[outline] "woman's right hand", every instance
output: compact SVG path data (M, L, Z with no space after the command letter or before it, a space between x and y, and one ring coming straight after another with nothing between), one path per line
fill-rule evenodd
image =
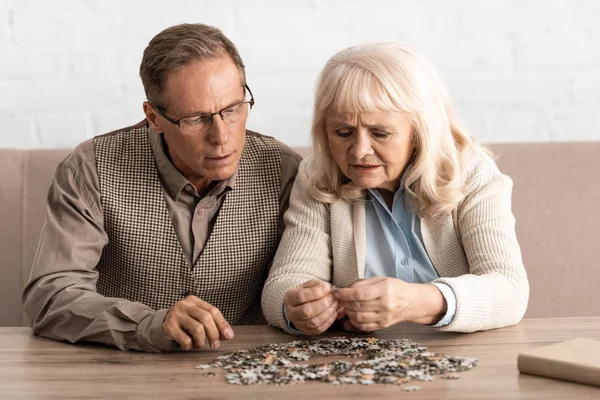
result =
M316 335L324 332L334 323L336 319L344 316L345 312L338 302L333 296L332 286L326 282L314 279L286 292L284 299L285 312L288 320L294 324L295 328L308 335Z

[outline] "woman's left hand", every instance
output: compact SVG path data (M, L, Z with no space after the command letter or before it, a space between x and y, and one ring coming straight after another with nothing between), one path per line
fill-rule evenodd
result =
M402 321L407 321L425 324L434 324L442 318L446 311L447 304L441 292L435 285L408 283L397 278L383 277L375 277L357 281L347 288L341 288L334 292L334 296L344 308L349 319L344 325L346 329L353 327L361 331L368 332L386 328Z

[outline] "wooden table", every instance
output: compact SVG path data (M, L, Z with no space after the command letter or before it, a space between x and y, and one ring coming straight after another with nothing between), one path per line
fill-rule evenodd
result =
M423 326L404 324L379 332L373 336L384 338L409 338L428 347L431 351L479 359L479 365L473 370L462 373L460 380L444 380L437 378L431 382L413 382L422 388L416 392L404 392L401 387L392 385L351 385L335 386L319 382L280 386L261 385L241 386L227 384L221 370L216 377L204 377L195 366L210 361L227 351L257 346L266 343L288 342L295 338L268 326L235 326L236 338L231 342L224 342L218 351L204 350L189 353L151 354L119 350L91 344L71 345L34 336L28 328L0 328L0 399L20 398L105 399L143 398L148 399L207 399L227 398L252 399L311 399L343 398L470 399L600 399L600 388L519 374L516 365L518 353L524 350L578 337L590 338L600 340L600 318L585 318L529 319L516 326L497 330L468 334L442 333Z

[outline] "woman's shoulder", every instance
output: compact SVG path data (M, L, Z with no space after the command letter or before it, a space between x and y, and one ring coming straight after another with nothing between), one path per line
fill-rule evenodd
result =
M472 158L466 169L464 183L466 194L479 189L485 186L489 183L497 179L509 179L506 175L502 174L494 160L494 155L484 147L478 146L473 152Z
M342 205L344 208L355 203L342 198L337 198L332 201L325 201L314 196L315 191L314 187L315 183L314 180L317 179L317 173L322 167L316 159L311 155L302 160L298 168L295 184L295 188L306 197L310 197L312 201L322 204L325 208L336 207Z
M292 196L302 199L303 202L317 202L311 195L312 180L314 176L315 170L315 163L312 155L303 159L300 163L298 167L298 172L295 180L294 187L292 191Z
M319 170L322 170L322 166L318 162L313 156L314 155L309 155L301 161L299 165L298 170L296 181L297 185L298 185L304 188L312 187L314 185L314 181L317 177Z
M304 176L304 174L307 174L313 168L314 164L314 158L312 154L308 156L304 158L303 158L299 165L299 172L302 171Z
M301 161L298 167L298 172L296 178L296 182L302 186L306 188L309 184L312 174L314 170L314 163L313 156L311 155Z

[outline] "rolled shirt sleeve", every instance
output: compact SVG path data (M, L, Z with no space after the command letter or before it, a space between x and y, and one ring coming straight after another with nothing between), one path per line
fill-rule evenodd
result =
M433 283L441 292L445 299L447 304L447 310L445 314L436 324L432 325L434 327L443 327L449 325L452 321L456 312L456 297L454 293L451 288L447 285L442 283Z
M45 225L42 230L29 281L24 289L22 299L24 310L29 319L35 333L52 339L73 342L82 341L99 342L120 348L147 351L167 351L176 348L175 344L166 339L162 331L162 324L167 310L154 310L143 304L122 299L105 297L95 291L98 277L96 267L108 238L103 226L103 216L100 205L100 196L92 140L80 144L57 168L48 194Z

